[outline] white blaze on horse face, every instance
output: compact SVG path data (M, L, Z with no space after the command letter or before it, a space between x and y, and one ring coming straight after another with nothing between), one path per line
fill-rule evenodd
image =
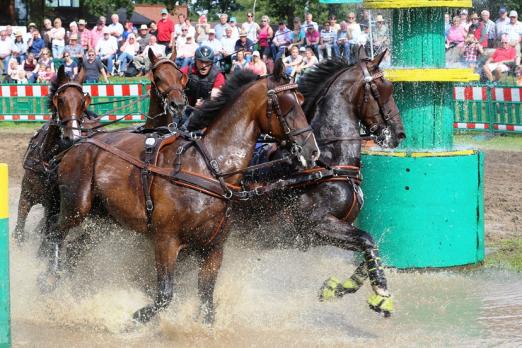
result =
M75 119L74 118L71 122L72 129L72 133L73 135L72 139L75 140L79 139L81 136L79 124L77 120Z

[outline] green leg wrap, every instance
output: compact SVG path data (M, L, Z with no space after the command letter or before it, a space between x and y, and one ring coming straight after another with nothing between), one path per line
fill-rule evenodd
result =
M389 317L392 315L391 314L394 310L393 300L389 297L382 296L377 294L372 294L368 300L369 307L373 310L377 312L382 313L385 317Z

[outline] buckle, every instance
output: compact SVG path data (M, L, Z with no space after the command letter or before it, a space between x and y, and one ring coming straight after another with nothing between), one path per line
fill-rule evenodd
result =
M227 198L227 200L232 198L233 194L234 193L230 190L227 190L223 196L226 200Z
M153 209L153 204L152 200L146 200L146 207L147 211L151 212Z

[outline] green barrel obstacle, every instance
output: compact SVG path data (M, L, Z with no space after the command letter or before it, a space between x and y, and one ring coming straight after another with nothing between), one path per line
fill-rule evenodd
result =
M358 226L372 233L378 243L384 263L397 268L444 267L478 263L484 259L483 154L477 151L461 151L453 149L453 133L454 111L452 93L454 82L468 82L479 78L469 69L445 69L444 25L443 21L444 7L471 7L471 1L423 1L401 0L394 1L366 0L364 6L368 8L393 8L392 68L386 71L386 77L395 82L395 96L408 137L396 151L370 152L363 155L363 190L365 194L365 204L357 221Z
M11 343L10 322L10 290L9 267L9 235L8 212L8 168L6 164L0 163L0 347L10 347Z

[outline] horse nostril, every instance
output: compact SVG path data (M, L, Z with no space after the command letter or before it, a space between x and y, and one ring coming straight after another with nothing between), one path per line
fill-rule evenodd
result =
M404 132L400 132L398 135L398 137L401 141L402 140L406 138L406 136Z

